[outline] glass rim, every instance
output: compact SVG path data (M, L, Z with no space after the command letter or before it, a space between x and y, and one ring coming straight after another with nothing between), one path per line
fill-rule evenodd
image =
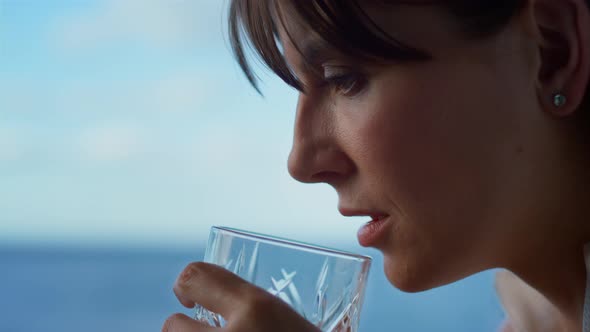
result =
M313 252L329 254L340 256L351 259L355 259L370 263L372 261L372 257L367 255L358 254L342 250L318 245L271 235L224 226L212 226L210 230L216 230L230 233L243 238L253 238L268 243L289 247L294 247Z

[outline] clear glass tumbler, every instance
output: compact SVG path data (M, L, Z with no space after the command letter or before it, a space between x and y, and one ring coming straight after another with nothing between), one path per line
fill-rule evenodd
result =
M204 261L224 267L248 281L264 289L283 300L322 331L339 332L354 332L358 330L360 312L362 306L365 288L371 261L370 257L335 250L260 234L224 227L212 227L209 238ZM221 316L197 305L195 319L221 328L226 323Z

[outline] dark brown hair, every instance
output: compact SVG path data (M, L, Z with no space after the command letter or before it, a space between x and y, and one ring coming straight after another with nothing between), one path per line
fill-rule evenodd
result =
M364 1L387 5L399 4L440 6L456 17L462 30L467 38L478 39L489 37L500 31L516 15L524 8L528 0L231 0L229 15L229 39L235 57L250 83L260 93L258 78L247 59L247 50L253 51L256 58L288 84L302 92L305 88L288 66L281 51L281 42L278 31L284 21L282 17L288 15L312 30L337 51L362 61L393 60L418 61L430 58L428 54L398 41L378 27L360 7L359 2ZM576 114L586 134L590 129L590 112L586 110L590 105L590 90L587 86L587 92L579 108L585 110Z
M314 31L325 41L340 52L362 60L376 60L417 61L429 58L428 54L396 40L381 29L364 13L357 0L231 0L229 16L229 31L230 43L235 57L246 76L259 93L258 79L246 57L248 49L254 51L258 59L288 84L301 91L304 87L288 66L280 50L280 39L278 33L279 24L282 24L282 16L288 14ZM526 0L368 0L385 4L435 5L443 7L459 19L464 33L471 38L484 38L497 32L522 8Z

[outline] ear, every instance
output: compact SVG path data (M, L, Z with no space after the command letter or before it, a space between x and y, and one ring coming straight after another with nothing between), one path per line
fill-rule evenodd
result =
M586 93L590 74L590 11L585 0L529 0L534 20L534 28L537 36L541 65L539 71L537 88L539 99L543 108L552 114L559 116L565 116L570 115L578 109ZM565 104L558 106L554 102L556 94L562 94L566 99Z

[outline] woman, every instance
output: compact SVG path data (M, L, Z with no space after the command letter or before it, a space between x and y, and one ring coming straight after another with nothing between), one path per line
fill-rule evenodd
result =
M344 216L364 215L374 219L358 231L360 245L375 247L384 254L384 271L392 285L404 291L416 292L444 285L489 268L505 268L511 277L500 277L498 287L510 318L504 330L540 329L550 328L537 320L549 313L552 327L560 331L590 331L584 324L586 277L584 245L590 241L590 219L587 201L590 188L590 155L587 148L590 100L588 85L590 73L590 11L586 0L404 0L232 0L230 12L230 36L237 59L255 88L257 81L245 57L244 47L250 44L265 63L288 84L301 91L297 107L293 146L289 159L289 173L297 180L309 183L326 183L337 189L340 211ZM193 263L182 272L174 289L181 303L192 308L196 302L227 317L228 325L223 331L317 331L279 300L221 269L204 263ZM215 331L183 315L174 315L165 323L164 331ZM544 299L543 307L526 299Z

